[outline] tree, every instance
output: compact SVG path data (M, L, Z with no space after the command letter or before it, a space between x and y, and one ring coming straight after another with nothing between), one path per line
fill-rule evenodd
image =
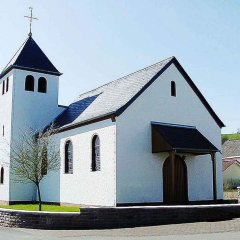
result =
M51 171L55 171L59 169L60 166L59 153L53 139L52 135L56 133L56 131L52 125L43 132L38 132L31 129L21 134L16 142L12 143L10 157L11 157L10 164L10 168L12 172L14 177L14 181L24 183L34 183L37 189L39 205L39 211L41 211L42 207L41 193L40 188L40 183L45 176Z

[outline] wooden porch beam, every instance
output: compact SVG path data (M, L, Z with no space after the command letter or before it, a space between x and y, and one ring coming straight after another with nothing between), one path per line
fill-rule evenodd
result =
M174 167L175 163L174 165L175 159L175 152L173 151L170 152L171 169L171 203L174 203L175 193L175 171Z
M216 153L214 152L212 153L211 154L212 165L212 169L213 181L212 180L213 187L213 200L216 201L217 199L217 186L216 171Z

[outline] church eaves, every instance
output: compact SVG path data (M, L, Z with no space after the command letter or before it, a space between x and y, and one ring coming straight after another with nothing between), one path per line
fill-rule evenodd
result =
M0 79L1 78L7 73L13 69L19 69L45 73L60 76L61 74L51 62L48 58L33 39L30 35L13 57L4 69L0 75Z

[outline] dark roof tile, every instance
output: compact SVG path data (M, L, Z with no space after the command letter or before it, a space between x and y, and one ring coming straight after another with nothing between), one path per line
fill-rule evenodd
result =
M56 126L57 127L61 127L68 124L72 123L76 118L86 110L89 105L100 95L94 95L96 96L87 97L83 99L73 103L69 105L69 107L55 119L54 123Z
M16 53L14 56L4 69L0 75L0 77L13 68L17 68L24 69L32 71L38 71L45 72L50 74L61 75L61 74L51 62L48 58L33 39L32 37L29 37L20 48Z
M219 151L213 144L194 127L188 126L179 125L162 123L152 123L152 125L153 129L159 133L167 143L171 146L172 150L176 150L180 152L206 153Z

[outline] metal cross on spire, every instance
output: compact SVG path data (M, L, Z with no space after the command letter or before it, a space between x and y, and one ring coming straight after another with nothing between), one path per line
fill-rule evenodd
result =
M30 31L28 35L31 37L32 35L32 21L34 20L38 20L38 18L33 17L32 10L33 12L33 8L31 7L29 7L30 11L30 16L23 16L29 19L30 23Z

